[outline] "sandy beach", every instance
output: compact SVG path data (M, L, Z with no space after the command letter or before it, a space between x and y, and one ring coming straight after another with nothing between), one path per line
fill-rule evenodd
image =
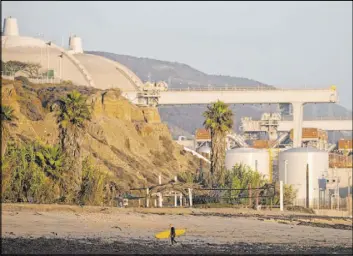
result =
M15 205L2 205L2 253L111 253L115 254L124 253L135 253L139 254L156 253L193 253L197 254L214 253L336 253L348 254L352 252L352 232L351 228L352 221L340 219L325 221L335 222L336 226L324 227L303 224L299 219L291 222L280 221L273 219L269 213L264 212L258 216L248 214L229 216L206 216L207 210L193 210L191 215L189 209L158 209L158 211L148 210L123 209L100 207L63 207L29 206L19 207ZM153 236L158 232L168 229L170 223L177 228L186 228L188 232L183 236L177 238L178 244L170 247L168 240L158 240ZM233 210L217 210L221 212L228 212Z

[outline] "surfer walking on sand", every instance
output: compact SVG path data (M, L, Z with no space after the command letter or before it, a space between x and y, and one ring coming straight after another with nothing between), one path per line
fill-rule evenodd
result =
M171 245L173 245L173 244L178 242L174 240L176 239L175 238L176 234L175 229L171 223L170 225L170 231Z

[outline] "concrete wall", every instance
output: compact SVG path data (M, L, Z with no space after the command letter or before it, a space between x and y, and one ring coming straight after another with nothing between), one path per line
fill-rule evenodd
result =
M28 62L41 63L43 71L47 69L48 63L48 54L49 56L49 69L55 70L55 76L60 78L60 58L58 57L62 52L54 48L50 48L47 55L47 49L44 45L44 47L14 47L2 49L2 60L4 61L15 60L23 62ZM84 76L74 64L64 55L62 59L62 76L63 80L70 80L74 83L78 85L82 85L89 86Z

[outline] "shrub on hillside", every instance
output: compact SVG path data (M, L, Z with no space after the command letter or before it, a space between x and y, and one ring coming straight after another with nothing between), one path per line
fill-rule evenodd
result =
M84 204L95 205L101 205L103 202L104 195L103 191L104 187L105 176L95 167L94 166L90 158L85 158L82 164L82 180L81 189L79 197L80 202Z
M17 146L15 144L9 145L7 152L3 159L2 172L5 178L6 179L2 179L2 202L23 202L46 203L52 203L55 199L55 192L57 191L57 187L55 183L51 178L47 176L43 168L38 163L38 153L42 152L43 147L35 143L26 144Z
M23 76L18 76L14 78L16 81L20 81L22 82L22 86L27 86L31 84L29 83L31 83L27 77Z

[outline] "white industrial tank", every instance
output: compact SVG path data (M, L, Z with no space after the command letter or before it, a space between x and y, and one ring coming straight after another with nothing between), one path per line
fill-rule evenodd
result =
M263 175L264 175L266 179L269 179L269 166L270 162L269 155L268 151L263 149L247 148L236 148L227 151L226 154L225 165L228 170L230 170L237 164L241 164L246 165L257 171Z
M211 153L211 149L208 145L204 145L206 146L203 146L197 149L196 151L201 154L202 153L206 154L210 154Z
M207 145L205 145L203 146L198 148L196 151L197 152L203 156L208 159L210 159L211 152L211 148Z
M319 199L319 179L323 177L328 170L329 166L329 155L327 151L323 151L315 148L291 148L293 149L286 150L279 153L279 180L285 184L292 185L297 191L297 200L298 204L304 204L307 197L306 190L307 184L306 182L307 178L306 174L307 166L308 164L308 168L309 204L312 205L312 199Z
M75 53L83 53L82 43L82 39L81 38L76 36L75 34L74 36L70 36L69 41L69 46L70 50L71 50Z
M17 21L17 19L10 16L11 17L5 18L4 22L3 33L4 36L19 36L19 31Z

